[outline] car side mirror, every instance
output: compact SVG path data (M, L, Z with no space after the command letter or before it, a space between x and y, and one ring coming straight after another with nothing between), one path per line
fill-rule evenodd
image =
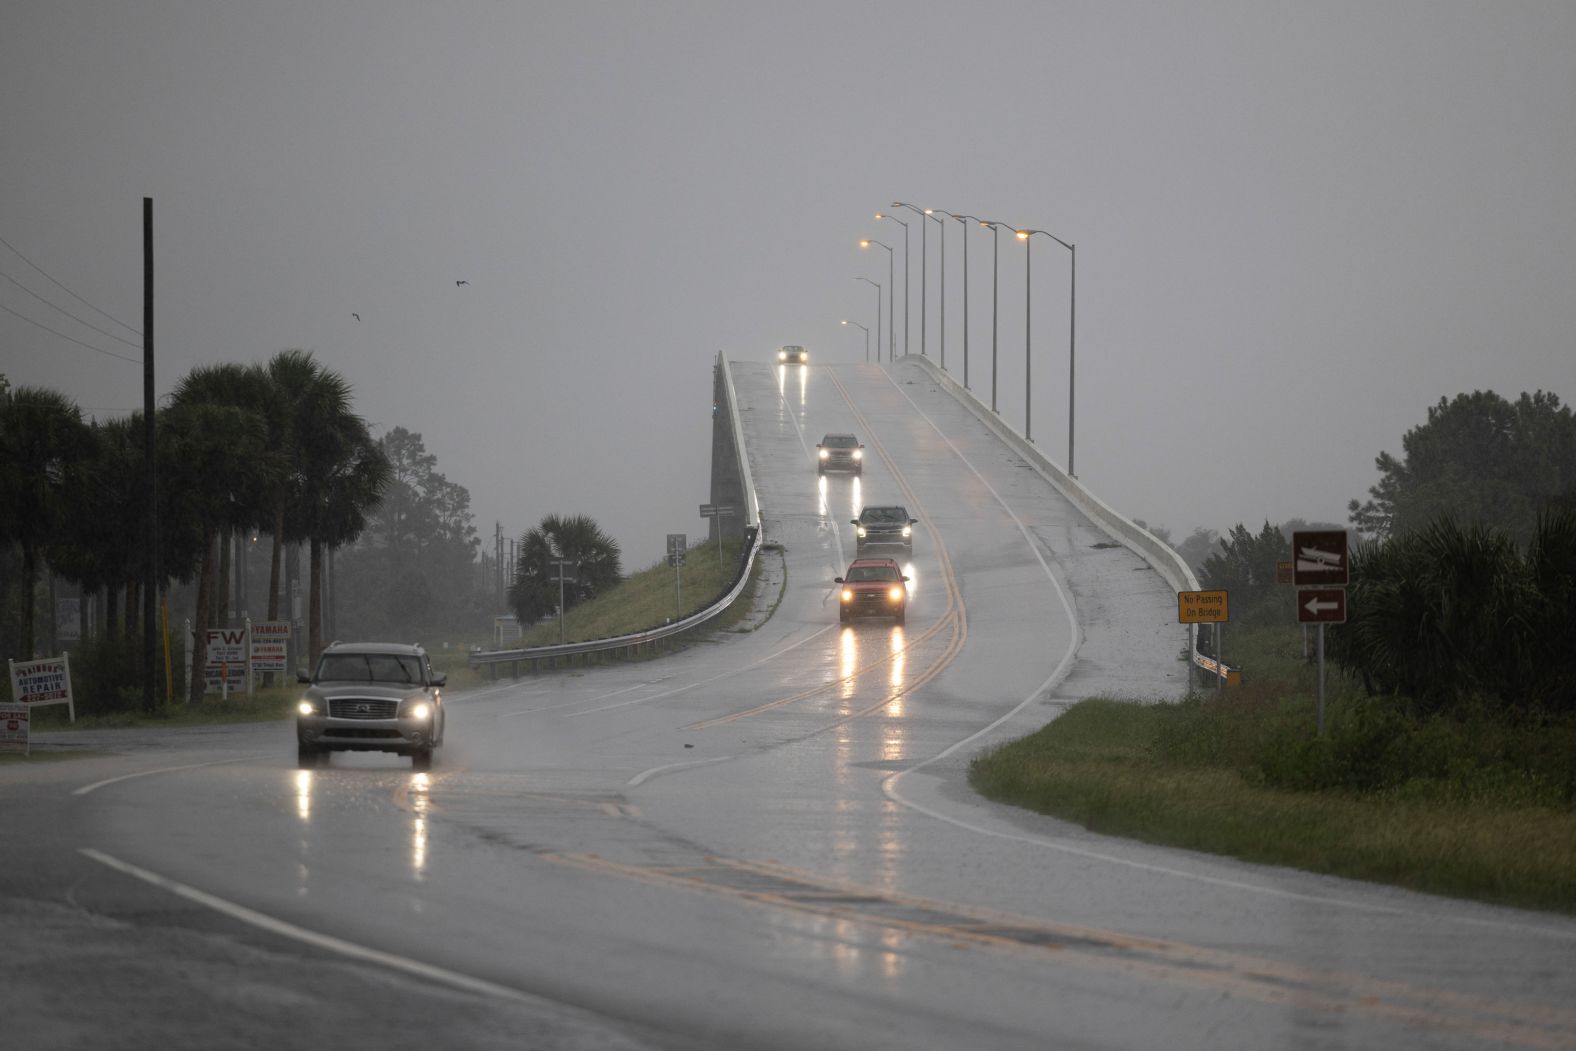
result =
M838 583L840 584L845 582L843 577L834 577L834 583Z
M310 672L306 669L302 668L298 668L296 672L297 682L303 684L310 684L312 680Z
M446 685L446 673L440 672L434 672L431 677L431 686L440 687Z
M855 519L851 519L850 522L852 524L859 525L859 521L856 517Z
M918 524L918 519L912 518L908 520L910 525Z
M910 580L910 576L905 575L901 577L902 581L906 582Z

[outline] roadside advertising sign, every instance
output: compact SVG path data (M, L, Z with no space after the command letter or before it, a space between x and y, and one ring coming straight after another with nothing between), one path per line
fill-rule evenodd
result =
M288 670L288 651L291 634L291 625L286 621L272 622L255 622L250 624L250 653L253 672L284 672Z
M5 704L0 706L0 751L19 751L30 755L30 708L25 704Z
M70 718L74 723L74 702L72 693L68 653L58 657L27 661L9 661L13 703L30 706L38 706L63 703L68 705Z
M205 690L216 690L225 695L232 689L241 687L246 681L247 633L244 628L206 628L207 652L205 671Z

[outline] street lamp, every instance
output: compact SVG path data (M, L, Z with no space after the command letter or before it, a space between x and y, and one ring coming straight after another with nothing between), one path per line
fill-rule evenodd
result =
M927 209L925 214L941 224L940 268L940 366L945 371L945 339L946 335L945 314L945 278L946 274L945 255L945 235L947 227L945 221L935 217L940 214L950 219L959 219L955 214L942 209Z
M968 223L980 223L979 218L969 215L953 215L950 217L959 222L962 227L963 245L963 278L964 362L964 388L969 390L969 291L968 268Z
M1011 225L995 221L981 220L980 225L991 229L993 233L992 352L991 407L993 412L997 412L997 354L998 312L997 279L999 268L999 247L997 234L1003 226L1014 229Z
M880 346L882 341L881 336L881 294L882 284L865 277L859 276L854 279L873 285L876 291L876 316L877 322L875 343L877 360L879 363Z
M886 219L897 223L904 227L905 257L905 321L904 325L905 345L905 356L909 355L910 301L909 295L910 259L909 224L888 213L876 212L874 217L878 220Z
M928 228L922 220L922 265L921 348L922 356L927 354L927 334L928 311L927 305L928 289ZM902 207L911 210L923 220L929 218L927 211L909 203L894 201L892 207Z
M1069 408L1068 475L1074 477L1074 423L1075 327L1076 259L1075 245L1067 243L1049 232L1041 230L1018 230L1016 236L1028 245L1032 234L1042 234L1069 250L1071 262L1069 322ZM1026 249L1026 286L1028 282ZM1026 287L1026 305L1029 291ZM1026 414L1026 437L1028 436ZM1027 352L1027 334L1026 330L1026 356Z
M895 357L895 320L893 320L893 295L895 288L895 284L893 280L894 261L894 251L892 247L878 240L870 239L864 239L859 242L861 248L865 249L874 244L887 250L889 257L888 307L888 336L889 348L888 363L892 362ZM905 316L905 354L907 353L906 340L907 319Z
M865 335L865 357L866 363L869 363L870 345L870 332L869 328L860 323L843 319L840 324L847 326L851 324L863 330Z

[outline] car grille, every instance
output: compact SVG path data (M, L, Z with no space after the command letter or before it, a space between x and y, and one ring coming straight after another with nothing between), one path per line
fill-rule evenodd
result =
M396 717L399 704L396 700L363 698L341 698L330 700L328 704L328 717L339 719L391 719Z
M325 730L323 737L330 739L400 739L402 735L396 729L386 728L360 727L332 727Z

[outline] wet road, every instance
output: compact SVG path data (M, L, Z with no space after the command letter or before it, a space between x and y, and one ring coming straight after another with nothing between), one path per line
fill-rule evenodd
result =
M3 882L7 928L29 932L4 953L35 977L23 1029L38 1046L164 1046L172 1042L290 1047L342 1040L393 1047L1106 1048L1576 1047L1576 923L1127 843L975 799L964 783L970 754L1041 725L1070 702L1099 692L1160 701L1186 689L1173 591L1139 557L1102 535L917 365L778 367L742 362L733 366L749 453L780 603L739 631L653 663L547 675L451 695L447 746L429 775L392 756L336 754L330 768L298 772L284 725L109 739L114 756L0 773L15 814ZM903 503L921 523L904 561L913 591L906 624L838 625L833 579L854 555L851 519L863 503ZM813 444L830 431L854 431L867 446L863 477L816 477ZM76 948L69 974L97 976L95 997L51 1001L49 955Z

